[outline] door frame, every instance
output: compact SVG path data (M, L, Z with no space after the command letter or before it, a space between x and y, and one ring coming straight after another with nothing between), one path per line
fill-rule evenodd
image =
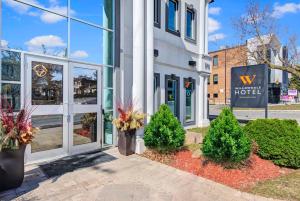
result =
M68 95L69 99L69 112L68 116L69 120L69 152L71 155L102 148L102 135L103 131L102 112L102 72L103 68L101 66L97 65L86 64L78 62L69 62L68 68L69 72L68 72L70 77L68 85L69 87L69 91ZM75 67L88 69L97 70L97 104L89 105L82 105L74 103L74 94L73 69ZM73 130L74 114L81 114L83 113L97 113L97 141L92 143L85 144L79 145L73 145Z
M25 72L24 87L25 85L24 94L24 99L27 98L28 102L24 101L24 106L28 105L31 110L33 110L31 115L61 115L63 116L63 144L62 148L55 149L43 151L32 153L31 146L27 146L26 152L29 157L29 161L37 161L42 160L45 158L55 158L67 155L69 147L68 146L69 137L68 132L68 126L64 126L64 125L68 125L68 97L65 95L68 94L68 62L61 60L48 57L34 55L28 54L24 54L25 62ZM63 66L63 103L60 105L40 105L38 106L32 105L32 68L31 63L34 61L47 63L61 65Z

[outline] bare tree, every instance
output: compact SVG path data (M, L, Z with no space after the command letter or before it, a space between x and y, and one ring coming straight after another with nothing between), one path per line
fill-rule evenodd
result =
M273 17L268 6L262 7L255 1L251 1L248 5L245 14L234 21L234 27L238 35L243 42L250 38L255 38L256 48L251 48L251 44L245 45L247 54L248 63L255 63L260 64L265 63L271 68L286 71L297 77L300 77L300 51L297 47L297 37L293 35L285 36L289 38L287 44L284 45L285 49L282 49L282 45L279 43L272 46L266 42L266 39L270 40L274 37L279 34L280 27L278 26L276 18ZM280 62L275 63L270 61L269 57L270 51L278 52L283 51L287 52L288 49L288 54L278 54L278 58Z

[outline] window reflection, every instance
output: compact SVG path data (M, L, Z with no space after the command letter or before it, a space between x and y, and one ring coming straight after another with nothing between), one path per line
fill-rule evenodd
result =
M9 0L11 1L3 1L2 8L2 41L5 41L5 46L10 48L23 50L31 52L56 56L63 57L67 57L67 37L68 33L67 18L30 6L24 4L19 2ZM67 8L62 8L60 4L52 8L58 12L65 12ZM43 1L37 2L42 5Z
M71 53L70 58L75 60L79 60L97 64L102 64L113 65L113 33L73 20L71 20Z
M104 109L110 110L113 109L113 90L111 89L104 89L103 92L103 105Z
M113 68L111 67L103 67L103 87L106 88L112 88L113 86Z
M2 108L10 108L10 107L15 111L19 110L20 108L20 101L21 103L20 97L21 91L21 86L22 85L18 84L2 83L1 88L1 96Z
M113 143L113 127L112 123L113 117L113 111L105 111L104 116L104 134L105 132L104 139L104 144L107 145L112 145Z
M94 142L98 141L97 140L97 113L87 113L83 114L78 114L74 115L74 120L73 139L73 144L76 145L86 144Z
M103 27L112 29L113 27L113 10L114 0L90 0L86 1L78 0L72 0L71 3L71 8L73 11L71 14L72 17L78 18L88 22L94 23L103 26Z
M63 65L52 64L48 63L37 62L33 61L32 64L32 105L58 105L62 104L63 98Z
M1 52L2 64L1 68L2 76L2 82L3 80L8 81L20 81L21 62L21 54L18 52L7 51L3 51Z
M77 104L97 104L97 70L75 67L74 69L73 67L74 85L74 102Z
M61 148L63 147L63 115L42 115L44 116L38 115L40 116L32 116L32 125L35 127L39 128L39 130L34 139L31 145L32 151L32 153L49 150Z

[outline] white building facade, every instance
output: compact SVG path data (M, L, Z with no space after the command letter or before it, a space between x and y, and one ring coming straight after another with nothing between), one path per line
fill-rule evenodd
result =
M32 110L31 118L32 124L40 129L31 146L26 148L26 158L28 162L35 162L99 149L116 145L117 133L111 122L112 118L117 115L116 108L117 103L133 102L137 108L151 116L161 104L166 102L185 128L209 125L207 110L207 78L210 73L210 59L208 55L208 5L212 0L95 0L88 3L84 1L68 0L51 1L45 0L30 1L26 0L1 0L1 36L1 62L0 90L3 101L1 105L10 104L16 112L21 108L26 107ZM143 131L139 132L137 152L143 152Z
M123 101L132 100L149 115L158 110L160 104L167 104L175 115L185 127L207 126L209 123L207 111L207 79L210 73L210 59L208 55L208 6L210 1L203 0L199 1L195 0L156 0L152 1L130 0L125 0L121 2L121 26L121 84L120 93ZM137 152L143 152L142 131L138 141Z
M282 66L284 60L288 59L288 49L284 46L281 43L275 34L270 34L268 35L263 35L261 38L262 42L257 38L252 38L247 40L248 58L248 62L251 66L257 64L257 60L250 55L254 53L257 54L266 55L266 59L271 63L277 65ZM289 74L288 72L276 69L269 69L268 79L269 85L269 103L279 103L281 95L287 93L289 84ZM266 46L266 53L263 53L262 47L260 47L264 45ZM260 57L256 55L256 58Z

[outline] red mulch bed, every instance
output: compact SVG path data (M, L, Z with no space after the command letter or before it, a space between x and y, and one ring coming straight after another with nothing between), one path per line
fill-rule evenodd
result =
M174 160L168 164L174 167L194 174L226 185L234 188L241 189L246 189L250 187L256 183L256 182L270 179L278 177L284 174L290 173L292 170L281 168L275 165L270 161L261 159L257 155L253 154L245 166L235 169L231 169L225 168L220 165L210 161L208 161L203 158L192 158L192 152L187 150L176 153Z

